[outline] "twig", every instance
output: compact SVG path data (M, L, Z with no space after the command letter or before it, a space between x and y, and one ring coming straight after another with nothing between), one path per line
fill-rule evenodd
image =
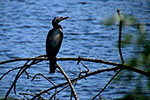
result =
M115 75L113 75L113 76L104 87L101 91L96 94L91 100L94 100L97 96L101 94L111 82L121 71L123 69L119 69L121 70L117 71Z
M58 69L59 69L64 76L68 82L70 86L71 90L74 95L75 100L79 100L78 96L74 88L70 79L61 67L61 66L57 64Z
M87 71L82 71L80 66L79 65L79 70L80 72L78 76L79 77L83 74L81 73L85 73L86 74L90 72L90 71L87 66L85 66L83 62L80 63L84 66L83 67L87 69ZM83 79L88 80L86 78ZM76 83L77 83L77 82L76 81Z
M17 67L15 68L14 68L8 71L0 77L0 80L2 80L2 78L8 74L10 72L21 68L23 67Z
M103 100L101 96L99 94L99 100Z
M34 96L33 94L25 93L18 93L21 95L25 95Z
M114 68L110 68L97 70L93 72L88 73L85 75L79 77L72 80L71 81L71 82L75 82L76 81L84 78L87 77L97 74L107 71L113 71L120 68L121 67L112 67ZM44 93L45 93L55 88L61 87L62 86L68 84L68 82L63 82L65 83L62 83L50 88L42 91L34 96L31 100L35 100L36 98L37 97L43 94Z
M27 65L30 61L29 59L24 65L18 72L15 79L13 85L12 83L12 87L14 87L14 92L16 95L16 83L21 74L21 72ZM26 71L26 70L25 69L25 71ZM10 89L11 89L11 88L10 87Z
M108 71L113 71L121 68L119 67L112 67L114 68L110 68L97 70L93 72L88 73L85 75L79 77L72 80L71 81L71 82L75 82L76 81L84 78L87 77L97 74ZM42 91L34 96L31 100L37 99L35 98L43 94L44 93L46 93L51 90L62 86L68 84L68 82L64 82L64 83L59 84L55 86ZM130 68L135 69L132 67L122 67L122 69L127 69L128 71L128 68L131 70ZM139 70L136 72L140 71L138 72L143 73L143 72L144 71L140 72L142 70ZM145 75L150 75L148 74L147 74ZM145 74L145 73L144 72L144 74Z
M27 71L25 71L26 75L27 75L27 79L29 79L29 77L31 77Z
M34 60L28 65L26 64L30 61L28 60L24 65L18 72L16 76L14 81L13 82L11 86L7 92L4 99L6 100L10 92L15 85L18 79L26 70L28 68L33 64L35 63L35 60ZM15 92L15 87L14 90Z
M82 71L80 65L79 68L80 74L79 72L78 79L82 74L83 73L87 73L87 71ZM76 86L77 82L77 80L75 84ZM86 78L83 79L88 80Z
M81 63L83 66L84 67L87 69L86 73L89 73L90 71L88 67L86 66L85 65L82 61Z
M125 65L124 65L117 63L103 60L99 59L82 58L81 57L79 58L83 61L87 61L91 62L100 63L106 64L114 66L119 66L114 69L120 69L121 66L123 70L124 69L125 69L133 71L146 76L149 77L150 77L150 73L147 72L143 70L133 67ZM18 72L21 74L18 74L18 77L17 75L13 83L7 92L5 98L6 99L14 85L15 85L18 79L23 72L32 65L37 63L43 60L47 60L47 58L44 58L37 57L33 58L22 58L16 59L5 61L0 62L0 64L8 63L9 62L20 61L29 60L33 59L34 63L33 61L32 63L28 65L28 67L21 71L20 69L21 72ZM78 58L58 58L56 59L61 61L65 60L78 60ZM91 74L87 74L87 75L84 76L86 77ZM6 74L10 72L9 70ZM1 78L2 79L4 76L1 77ZM20 68L22 69L21 66ZM42 91L41 93L43 93Z
M81 59L80 58L82 57L78 56L77 65L80 63Z
M29 61L27 61L24 65L18 72L15 79L12 84L8 91L7 92L4 99L6 100L10 92L16 83L19 77L20 76L18 76L21 70L26 66ZM15 92L15 89L14 90Z
M142 75L144 75L150 78L150 72L146 72L140 69L128 66L122 68L128 70L133 71Z
M41 75L43 77L48 81L55 86L56 86L52 81L47 78L47 77L40 73L37 74L33 77L31 81L33 81L36 77L37 75Z
M37 57L31 58L18 58L4 61L1 61L0 64L10 63L11 62L22 61L35 60L47 60L46 55L42 55ZM44 58L43 59L43 57L44 57Z
M119 22L120 20L119 25L119 36L118 47L120 56L122 63L123 66L124 62L124 61L121 48L121 43L122 29L122 19L120 13L120 9L117 10L117 11L119 18ZM96 93L98 94L91 99L94 100L98 95L104 91L106 87L110 84L113 79L120 73L122 69L121 69L118 71L117 72L108 82L104 87L99 93Z
M49 100L50 100L57 94L61 91L68 87L69 85L70 84L67 85L61 89L57 91L51 96Z
M122 19L120 13L120 9L118 9L117 12L118 12L119 20L120 21L119 24L119 39L118 44L119 52L122 63L123 65L124 63L124 61L121 48L121 42L122 30Z
M25 93L20 93L18 94L26 96L26 98L28 98L30 100L27 96L25 95L34 96L33 94ZM40 98L39 96L40 100L46 100L46 99L40 96Z

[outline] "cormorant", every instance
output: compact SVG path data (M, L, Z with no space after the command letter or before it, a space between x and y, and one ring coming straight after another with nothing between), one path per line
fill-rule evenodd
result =
M62 41L63 37L63 33L61 25L59 24L58 23L65 19L69 18L70 17L65 17L57 16L59 17L55 17L52 21L53 30L52 28L48 33L46 41L46 53L48 58L50 62L49 67L50 65L50 73L55 73L55 71L57 67L56 60L56 56L60 48Z

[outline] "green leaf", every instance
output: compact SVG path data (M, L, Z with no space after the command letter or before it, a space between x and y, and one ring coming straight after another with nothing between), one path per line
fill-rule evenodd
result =
M138 22L135 18L135 17L128 15L124 15L124 20L123 18L124 24L125 25L129 26L137 24Z
M124 47L129 44L130 44L132 39L132 35L131 34L128 34L124 35L122 42L122 47Z
M139 60L137 58L139 57L135 57L131 59L130 59L127 64L128 66L137 67L135 66L139 65Z
M105 19L104 20L102 23L107 26L113 25L117 23L119 18L117 15L112 15L114 16L111 16Z

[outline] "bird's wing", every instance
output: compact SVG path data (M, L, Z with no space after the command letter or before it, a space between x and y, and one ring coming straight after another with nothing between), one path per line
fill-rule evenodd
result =
M61 38L61 34L57 33L59 34L57 34L51 39L50 39L49 43L48 43L51 48L51 49L55 48L58 44Z
M55 52L58 52L57 49L59 50L59 48L57 48L59 44L60 45L63 37L62 33L63 34L62 31L60 29L57 29L57 30L51 30L51 31L50 30L47 37L47 40L46 40L46 51L47 51L47 53L51 55L53 53ZM56 49L57 48L57 49Z

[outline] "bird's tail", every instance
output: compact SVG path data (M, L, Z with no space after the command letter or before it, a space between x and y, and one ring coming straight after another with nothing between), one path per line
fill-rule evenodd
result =
M49 65L50 69L49 73L55 73L56 68L57 66L56 62L56 58L52 58L54 59L50 59L50 61Z

